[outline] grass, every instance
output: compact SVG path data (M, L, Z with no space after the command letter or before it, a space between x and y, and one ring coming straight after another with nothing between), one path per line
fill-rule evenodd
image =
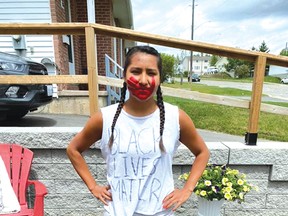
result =
M277 77L268 76L264 77L264 82L276 83L280 83L280 80L282 80L278 77Z
M240 108L226 106L202 102L186 99L182 99L168 96L164 96L164 101L168 102L177 106L187 112L187 113L191 118L197 128L202 129L225 133L235 135L239 135L244 137L245 133L247 132L249 116L249 110ZM288 116L274 114L261 112L259 122L258 138L276 141L281 141L288 142L288 133L287 135L288 127Z
M219 74L207 75L201 76L202 79L216 80L220 81L221 80L225 81L242 82L246 82L251 83L253 82L253 78L248 78L236 79L229 76L225 73L217 73ZM265 76L264 78L264 82L275 83L280 83L280 80L282 80L278 77L269 76Z
M266 101L268 102L264 102L262 103L267 103L268 104L280 106L284 107L288 107L288 103L282 102L271 102L273 101L270 102Z
M168 87L177 88L188 90L195 91L202 93L212 94L216 95L233 96L251 96L252 92L251 91L238 89L232 88L225 88L214 86L210 86L202 84L196 83L198 84L191 85L191 84L186 82L181 85L180 83L176 82L173 84L167 84L165 83L161 85Z
M212 94L215 95L219 95L235 97L242 97L240 96L247 97L251 97L252 93L251 91L238 89L234 88L219 87L215 86L210 86L203 84L198 83L196 84L184 82L181 85L180 82L176 82L172 84L169 84L165 83L161 84L163 86L188 90L195 91L202 93ZM263 103L265 103L284 107L288 107L288 103L282 102L271 102L263 101ZM266 79L271 81L279 80L279 78L272 77L269 77ZM263 97L266 94L262 94Z
M186 99L177 98L168 96L164 96L165 101L175 105L187 112L193 121L196 127L200 129L204 129L234 135L244 136L248 129L249 113L248 109L233 107L202 102ZM262 112L260 112L260 115L258 127L258 138L274 141L279 141L288 142L288 116ZM176 81L174 84L163 84L161 85L174 88L178 88L210 94L229 96L251 96L252 92L245 90L230 88L225 88L214 86L203 85L198 83L194 85L184 82L182 85ZM253 78L239 79L233 79L226 76L219 75L214 77L202 77L202 79L242 82L253 82ZM264 78L264 82L280 83L279 78L268 76ZM288 103L282 102L268 102L264 102L265 103L284 107L288 107Z

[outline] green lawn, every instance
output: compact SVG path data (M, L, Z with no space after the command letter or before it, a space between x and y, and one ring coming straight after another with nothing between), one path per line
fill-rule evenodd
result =
M230 96L251 96L251 91L246 90L242 90L233 88L225 88L214 86L210 86L203 84L199 84L199 83L192 85L194 84L188 83L186 82L181 85L179 82L175 82L174 84L167 84L165 83L161 85L168 87L177 88L188 90L195 91L203 93L219 95Z
M176 105L187 112L187 113L192 119L197 128L230 134L244 136L248 128L249 114L249 110L240 108L226 106L186 99L182 99L168 96L164 96L164 100L168 102ZM288 142L288 116L261 112L259 122L258 138L277 141L283 141ZM192 85L185 83L182 85L176 83L174 84L164 84L164 86L179 88L212 94L231 96L250 96L252 92L248 91L230 88L221 88L213 86L201 85L203 84ZM288 103L272 102L264 102L280 106L288 107Z

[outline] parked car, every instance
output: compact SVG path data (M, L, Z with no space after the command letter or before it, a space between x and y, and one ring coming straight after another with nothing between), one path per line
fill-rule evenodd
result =
M52 102L52 98L53 90L52 85L37 84L26 85L28 84L0 84L0 120L19 119L23 117L30 111L35 111L39 107L47 104ZM48 75L46 67L42 64L34 61L28 58L18 56L2 52L0 52L0 75Z
M283 84L288 84L288 77L281 79L280 83L281 82Z
M199 75L197 74L192 74L192 82L200 82L200 80L201 80Z

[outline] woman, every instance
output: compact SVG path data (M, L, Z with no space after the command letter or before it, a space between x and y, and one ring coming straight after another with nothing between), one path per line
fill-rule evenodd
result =
M162 68L162 63L160 55L154 48L147 46L135 46L127 54L124 69L124 82L119 103L103 108L89 119L83 130L74 137L67 148L67 153L76 171L83 180L93 195L104 204L105 211L104 215L116 216L158 215L170 215L189 198L209 159L209 152L203 140L197 132L192 121L185 112L170 104L163 102L160 84L160 79ZM173 180L172 167L172 157L180 142L187 146L190 151L195 155L195 160L191 169L191 176L182 189L175 189ZM90 172L86 163L81 154L97 140L101 140L100 148L107 165L107 176L108 186L98 185ZM125 101L126 88L130 94L129 100ZM157 101L153 98L156 93Z

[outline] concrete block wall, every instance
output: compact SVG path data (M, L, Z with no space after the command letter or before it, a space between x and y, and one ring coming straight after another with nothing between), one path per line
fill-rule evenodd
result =
M71 216L102 215L102 204L97 201L91 194L74 170L67 157L65 150L69 142L76 133L82 129L81 127L74 128L41 127L37 128L0 128L0 143L18 143L34 151L34 158L31 173L31 178L41 180L47 187L49 192L45 199L45 215L50 216L68 215ZM211 153L210 163L219 164L226 164L247 174L248 180L259 187L259 192L252 192L246 196L246 202L239 204L236 202L225 202L222 209L222 215L233 216L269 216L288 216L288 143L274 142L260 142L255 146L248 146L241 143L225 142L209 142L207 144ZM95 143L84 155L95 177L99 183L106 184L105 175L105 164L101 156L100 151ZM175 185L181 187L184 183L178 180L178 176L184 172L188 171L194 158L185 146L181 145L174 158L173 169L175 181ZM197 211L197 197L193 194L190 199L177 211L175 215L187 216L196 215Z
M90 115L89 99L88 92L89 91L82 90L84 91L63 90L58 92L58 98L54 98L52 102L40 108L39 107L39 112L45 113L60 114L69 114L86 115ZM99 107L103 107L107 106L107 92L105 91L99 91L98 101ZM68 107L73 107L73 109L67 108Z

